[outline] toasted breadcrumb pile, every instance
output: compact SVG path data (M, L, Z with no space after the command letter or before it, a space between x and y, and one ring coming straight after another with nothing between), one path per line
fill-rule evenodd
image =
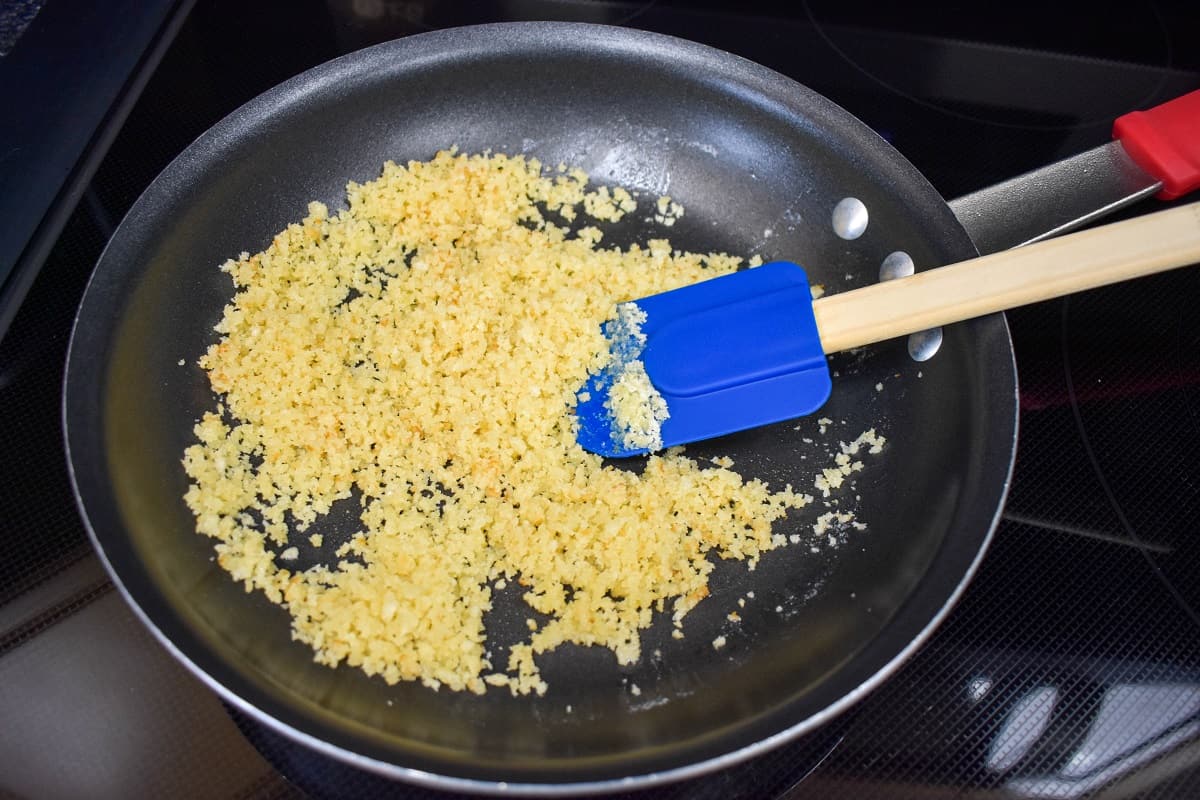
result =
M631 450L646 449L652 452L661 449L663 444L661 431L662 423L670 416L666 401L653 385L642 361L634 361L625 365L611 388L608 403L612 413L614 432L620 436L622 446Z
M601 231L588 225L573 232L561 222L583 213L614 219L636 207L625 191L591 190L579 170L555 174L531 158L442 152L429 162L386 163L379 178L347 189L348 208L334 215L319 202L261 252L224 263L237 291L216 329L221 337L200 360L220 400L197 424L183 463L193 484L185 497L202 534L215 538L219 564L239 581L289 609L294 638L311 645L320 664L348 663L392 683L405 680L477 693L494 684L520 694L546 691L534 657L567 642L611 648L622 665L640 658L639 635L655 611L671 611L677 622L708 593L709 554L753 561L773 547L772 522L811 498L710 464L703 468L676 450L649 457L641 474L605 465L575 443L574 393L609 357L600 326L622 302L732 271L741 262L727 255L679 253L664 239L623 250L601 248ZM551 617L511 651L507 663L490 664L483 616L492 604L492 585L517 580L530 607ZM310 525L353 494L362 502L361 527L337 551L338 560L301 571L287 559L311 540Z
M604 406L609 413L613 435L624 449L631 450L643 449L653 452L663 448L661 430L663 422L670 416L666 401L652 383L640 358L646 339L640 328L646 320L646 314L635 302L618 304L616 319L610 321L614 326L614 332L609 332L613 361L607 369L616 373Z

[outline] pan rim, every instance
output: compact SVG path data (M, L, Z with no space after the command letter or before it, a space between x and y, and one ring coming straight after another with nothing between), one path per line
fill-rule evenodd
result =
M1012 427L1003 482L987 529L971 562L937 612L904 647L856 687L816 713L755 742L686 765L619 778L561 782L522 782L492 781L437 773L375 759L316 737L260 708L206 670L168 635L137 600L113 564L85 504L72 446L71 403L79 395L71 389L72 365L79 357L77 346L83 312L100 269L94 270L75 316L66 358L61 410L68 471L76 503L88 535L103 564L124 599L174 658L226 701L273 730L312 749L369 772L426 787L495 795L514 794L534 796L584 795L662 785L715 772L754 758L821 726L853 706L894 674L896 670L921 648L961 598L987 552L1000 519L1012 480L1019 423L1015 358L1006 319L997 314L1011 362L1002 366L1013 374ZM296 91L315 79L330 80L371 55L422 44L448 44L477 37L509 36L575 41L583 34L619 41L619 48L659 46L719 59L725 64L737 64L747 77L771 81L784 80L836 108L831 101L773 70L728 52L677 37L615 26L564 22L517 22L484 24L423 33L356 51L312 68L246 102L203 133L165 168L151 187L199 147L220 147L220 141L251 111L285 105ZM111 246L120 234L121 224L97 262L104 265ZM926 179L899 154L899 160L922 183ZM132 207L126 219L134 217L149 190ZM297 709L294 715L302 718L306 712Z

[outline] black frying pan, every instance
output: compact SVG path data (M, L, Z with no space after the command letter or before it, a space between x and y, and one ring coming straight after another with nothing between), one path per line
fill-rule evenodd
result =
M890 443L857 477L857 517L869 526L837 548L788 547L766 556L753 573L740 563L719 563L709 597L687 619L682 642L660 620L645 634L643 663L620 669L607 651L566 646L541 660L551 690L542 698L436 692L411 683L391 687L354 669L317 666L308 647L290 641L287 613L242 589L217 567L181 498L188 483L179 462L194 420L214 404L205 375L192 364L216 335L211 330L233 290L216 265L241 251L259 251L314 198L340 208L346 182L375 178L384 160L426 159L452 143L467 151L499 150L582 166L594 179L676 197L688 212L669 233L676 247L792 258L832 291L873 282L886 254L903 249L922 268L973 256L975 248L941 197L911 165L851 115L789 79L732 55L668 37L616 28L535 22L428 33L365 50L313 69L245 105L194 143L147 190L111 239L81 304L68 359L63 410L71 471L88 527L117 584L164 644L223 697L281 732L356 765L407 780L468 790L595 791L667 781L736 763L821 725L881 682L924 641L958 597L984 554L1003 502L1013 461L1017 418L1015 370L1007 327L999 315L951 327L934 359L917 365L898 341L838 360L826 438L786 423L694 447L695 456L730 454L745 476L810 487L822 445L876 426ZM829 225L833 205L849 195L865 202L872 221L861 239L841 240ZM498 646L520 634L506 616L520 601L504 594L491 632ZM613 230L608 241L627 242L662 234L632 221ZM353 526L352 508L323 523L331 543ZM728 628L725 615L752 589L740 627ZM780 528L783 534L810 526L819 509ZM719 653L709 643L719 633L729 642Z

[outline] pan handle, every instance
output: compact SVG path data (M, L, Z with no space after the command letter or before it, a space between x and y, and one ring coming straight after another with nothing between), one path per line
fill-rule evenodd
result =
M1131 158L1143 169L1161 182L1162 187L1157 196L1164 200L1177 199L1200 187L1200 89L1146 111L1136 111L1123 115L1114 122L1113 135L1122 145Z
M1174 199L1200 187L1200 89L1146 111L1131 112L1115 120L1113 142L955 199L948 204L983 255L1025 245L1073 230L1156 193L1161 199Z

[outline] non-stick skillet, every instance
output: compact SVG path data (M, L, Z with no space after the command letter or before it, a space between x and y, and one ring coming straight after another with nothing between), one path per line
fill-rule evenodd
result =
M813 465L830 446L874 426L890 440L847 497L866 530L848 532L838 546L782 548L749 572L742 563L718 563L710 596L688 617L682 642L657 623L645 634L643 663L619 669L608 652L564 646L541 661L551 689L544 697L457 694L405 684L390 687L354 669L317 666L308 647L290 641L287 612L243 591L212 561L211 542L195 534L180 459L195 419L213 404L205 375L195 366L233 289L216 265L242 251L258 251L314 199L341 206L346 181L374 178L385 160L426 159L444 147L519 153L580 166L595 180L673 196L688 209L669 235L677 247L795 259L830 292L874 282L887 255L903 251L919 269L969 257L977 249L948 205L910 164L851 115L789 79L729 54L662 35L598 26L536 23L483 26L424 34L361 51L311 70L248 103L200 138L165 170L129 212L99 262L78 312L65 379L64 419L72 478L89 530L117 585L164 645L234 706L307 745L384 775L444 788L554 794L628 788L686 777L744 760L823 724L880 683L924 641L960 595L986 549L1003 503L1013 462L1017 421L1015 368L1005 321L998 315L948 328L934 358L916 363L900 341L841 358L826 434L785 423L691 448L696 457L731 454L744 476L811 486ZM830 224L833 207L851 196L870 211L865 234L846 240ZM521 603L511 590L500 594L491 636L500 648L522 629L504 614ZM331 546L355 526L349 504L323 523ZM662 233L636 217L607 240L622 244ZM733 629L725 616L752 591Z

